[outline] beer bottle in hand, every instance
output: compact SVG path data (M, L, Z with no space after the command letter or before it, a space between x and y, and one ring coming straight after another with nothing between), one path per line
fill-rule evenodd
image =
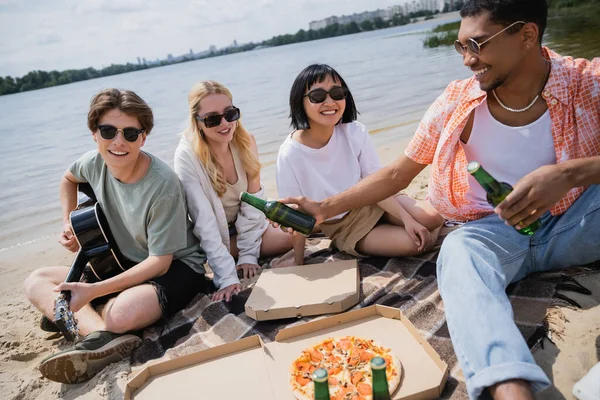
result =
M375 357L371 359L370 363L372 374L372 400L391 400L388 385L386 374L386 364L385 360L381 357Z
M314 400L330 400L329 388L328 381L328 373L326 369L322 368L318 368L313 372L312 377L314 384Z
M491 205L495 207L506 198L507 195L513 191L513 187L509 184L504 182L499 182L486 171L481 166L478 161L473 161L468 164L467 169L470 174L475 178L487 193L487 202ZM541 220L539 219L523 229L517 229L518 232L524 235L533 235L536 230L541 227Z
M310 234L316 222L315 218L309 215L303 213L274 200L267 201L251 195L246 192L242 192L240 196L240 200L247 203L263 212L268 219L285 227L289 227L298 232L306 236Z

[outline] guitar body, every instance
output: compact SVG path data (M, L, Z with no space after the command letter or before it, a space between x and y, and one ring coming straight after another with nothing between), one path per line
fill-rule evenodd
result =
M136 263L125 258L119 250L116 242L109 228L108 223L100 205L96 200L90 185L86 183L78 185L78 191L82 194L83 199L78 206L70 215L70 222L77 241L79 245L79 250L74 260L65 282L95 282L111 278L132 267ZM72 341L78 337L77 323L68 305L71 292L63 291L56 300L54 321L67 340Z
M83 276L87 282L94 282L111 278L126 270L136 264L125 258L119 250L110 230L105 216L99 203L95 202L93 204L74 210L70 215L70 219L72 228L80 247L78 257L83 252L82 256L87 259L87 264L83 272Z

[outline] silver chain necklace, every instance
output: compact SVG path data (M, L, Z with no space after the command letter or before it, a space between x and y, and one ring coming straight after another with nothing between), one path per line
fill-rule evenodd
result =
M546 83L549 76L550 70L550 65L548 64L546 75L542 83L542 86L539 93L535 97L530 104L523 108L519 109L515 109L508 107L501 102L501 101L495 92L495 89L492 90L492 92L499 105L504 109L510 112L518 113L527 111L528 110L533 106L538 99L542 90Z
M535 96L535 97L531 103L525 107L520 109L515 109L508 107L501 102L501 101L495 92L495 90L492 90L492 92L499 105L504 109L511 112L517 113L524 112L530 109L535 103L538 99L539 98L539 94Z

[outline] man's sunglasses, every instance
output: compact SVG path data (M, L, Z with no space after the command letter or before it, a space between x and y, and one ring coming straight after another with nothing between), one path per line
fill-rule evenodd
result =
M240 110L236 107L232 107L226 111L222 114L214 114L208 115L203 117L198 115L196 118L199 122L203 122L206 127L209 128L215 127L220 125L223 118L228 122L237 121L240 117Z
M340 86L336 86L327 91L323 89L315 89L311 91L303 97L308 97L311 103L321 103L325 101L328 94L332 100L337 101L345 99L348 93L347 89Z
M121 129L115 127L111 125L101 125L97 127L99 128L100 134L103 139L110 140L114 139L119 131L120 131L125 139L129 142L136 142L140 134L144 133L144 129L140 129L132 127L128 127Z
M464 55L468 50L471 54L475 55L479 55L483 46L487 43L494 38L512 27L517 24L523 24L527 23L523 21L518 21L513 23L505 28L479 44L475 39L471 38L467 39L466 45L462 45L459 40L455 40L454 46L456 50L459 54Z

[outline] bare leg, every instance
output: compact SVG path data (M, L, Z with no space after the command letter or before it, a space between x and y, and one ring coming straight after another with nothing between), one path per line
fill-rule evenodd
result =
M144 284L127 289L114 298L110 299L102 311L102 317L106 326L106 330L115 333L123 333L138 330L150 325L159 320L162 315L162 311L160 307L156 291L152 285L148 284Z
M46 316L51 320L54 320L54 303L59 293L52 291L59 283L64 282L69 271L69 267L45 267L33 271L25 281L24 286L26 295L32 304ZM75 314L78 324L80 333L83 337L93 331L102 330L106 330L104 322L99 314L88 304L83 307Z
M435 245L440 232L442 226L441 225L436 228L430 230L431 236L431 244L423 250L425 252L431 249ZM386 212L383 217L383 221L395 226L404 227L402 221ZM426 227L428 226L423 225Z
M236 259L237 259L239 255L239 251L237 245L237 235L233 235L235 236L230 236L230 254Z
M415 255L419 253L416 245L402 226L398 226L389 224L381 224L372 229L366 236L357 243L356 250L360 253L376 256L393 257Z
M155 289L150 284L143 284L123 291L105 305L101 316L88 304L75 314L78 321L80 332L85 338L74 346L44 359L38 368L43 376L54 381L64 383L77 383L89 379L109 364L123 359L129 356L135 347L139 346L141 339L137 336L129 334L119 335L126 332L140 329L158 320L162 314ZM25 292L32 303L48 317L53 318L54 301L57 295L53 290L56 285L64 280L69 270L69 267L48 267L36 271L29 276L25 283Z
M416 200L408 196L400 195L395 198L409 214L419 223L427 228L431 232L443 225L444 219L429 202ZM389 222L395 225L402 225L402 222L398 219L386 213Z
M511 381L506 381L493 386L488 389L493 398L497 400L505 400L503 399L512 400L533 400L534 398L529 383L525 381L521 380L509 380Z
M261 252L261 257L270 257L282 254L293 248L292 236L278 228L274 228L270 224L262 235Z
M269 226L262 235L262 240L260 254L261 257L270 257L278 255L288 251L293 247L291 235L269 225ZM230 254L236 259L239 255L239 250L237 246L237 235L230 237Z
M418 201L409 197L409 196L400 195L395 198L409 214L419 223L428 229L431 234L431 244L423 250L426 251L430 250L436 243L440 231L444 221L444 219L430 203L426 201ZM402 221L386 212L383 217L383 221L396 226L404 226Z

